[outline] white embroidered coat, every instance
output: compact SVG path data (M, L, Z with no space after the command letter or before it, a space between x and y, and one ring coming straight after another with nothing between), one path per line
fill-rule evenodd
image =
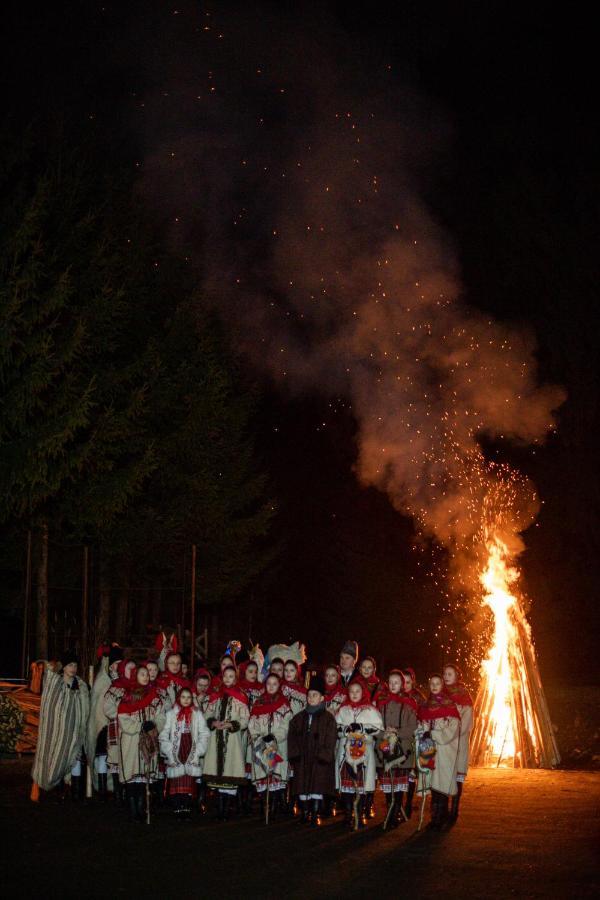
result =
M192 744L188 758L185 764L179 762L179 752L184 723L178 720L179 705L167 711L165 724L160 734L160 752L166 762L166 772L167 778L176 778L186 775L198 778L202 775L203 761L208 745L210 733L203 714L197 709L193 708L190 726Z

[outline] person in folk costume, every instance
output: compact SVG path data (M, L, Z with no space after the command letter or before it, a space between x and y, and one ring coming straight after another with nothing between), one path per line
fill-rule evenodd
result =
M245 769L246 737L249 715L248 699L236 683L237 678L236 669L231 666L223 671L221 684L218 690L210 695L206 718L211 734L204 765L204 779L207 784L218 792L218 808L216 819L224 822L228 817L230 796L237 796L238 787L246 784Z
M156 686L157 686L157 681L160 673L160 669L157 661L148 659L141 663L148 669L150 680L150 684Z
M234 658L228 653L224 653L219 660L219 673L213 676L210 685L210 690L214 692L219 690L222 684L223 672L228 668L233 668L237 675L237 670Z
M424 704L426 699L424 693L420 690L418 686L416 674L414 669L410 667L406 667L401 670L404 681L402 692L414 700L418 707Z
M382 682L376 674L376 662L373 657L367 656L362 659L359 665L359 670L358 675L353 679L360 681L369 697L371 702L375 702L375 697Z
M149 682L150 686L155 687L159 695L163 701L165 713L172 706L170 696L166 689L160 686L163 681L161 677L162 674L157 661L149 660L145 660L139 665L148 669L150 681ZM164 788L166 777L166 767L162 756L159 756L159 763L158 778L151 783L151 790L154 804L159 805L163 802L164 792Z
M288 735L288 757L293 766L292 791L298 798L301 812L300 823L309 823L314 826L320 825L325 801L335 794L336 782L335 762L338 730L334 715L326 709L324 680L319 675L311 677L308 688L306 707L291 719Z
M111 646L107 644L99 647L97 653L97 657L99 664L90 693L90 713L87 727L85 748L88 765L93 761L92 772L93 785L97 792L100 800L107 800L108 790L107 736L108 724L104 711L104 697L112 682L109 665Z
M167 794L171 801L176 815L180 817L190 817L197 783L202 777L202 760L207 750L210 734L203 713L194 706L192 690L188 688L182 688L177 697L174 707L167 712L165 724L159 736L160 750L166 762Z
M324 670L325 703L328 711L335 715L343 702L347 699L347 690L341 686L340 672L337 666L330 664Z
M340 683L342 687L347 688L350 683L359 673L357 666L359 651L358 643L355 641L346 641L342 648L340 655L339 669L340 673Z
M403 808L407 819L411 816L414 791L414 782L408 780L415 763L414 748L414 733L417 726L417 703L403 691L404 679L401 671L393 668L388 677L387 690L380 693L376 703L383 720L384 732L378 743L378 756L382 765L379 772L379 785L386 798L388 809L393 800L392 789L396 794L396 805L392 825L404 823ZM385 763L401 757L405 757L401 763L386 770Z
M292 717L292 712L289 701L283 693L281 681L277 675L269 674L264 683L264 693L253 705L248 724L249 744L253 750L251 762L252 766L252 781L261 800L267 789L272 796L268 800L274 816L282 810L288 779L288 764L287 741L289 725ZM267 769L258 751L262 745L270 745L270 749L275 751L280 760L271 769Z
M180 690L184 687L191 687L190 681L181 674L182 660L181 655L176 652L170 652L166 657L165 663L166 669L158 676L155 685L158 689L166 693L166 702L168 708L172 707Z
M206 720L207 711L209 703L210 687L213 677L211 672L207 668L201 667L195 673L193 677L193 703L196 709L200 711ZM206 786L202 777L196 777L196 789L198 808L201 814L205 814L207 810L206 803Z
M265 688L264 682L259 682L259 668L257 662L250 660L241 665L239 671L239 679L238 684L248 698L250 711L252 711L253 704L264 694Z
M284 665L284 671L281 689L288 700L291 708L292 714L295 715L302 710L306 705L307 699L307 692L302 680L301 673L298 664L293 660L288 660Z
M383 729L383 723L380 712L373 707L360 682L354 681L348 686L348 698L340 707L336 715L339 739L337 753L336 782L344 800L347 824L352 825L352 805L357 789L360 795L360 824L364 826L371 811L376 781L376 764L375 741ZM350 750L349 742L354 734L361 734L364 756L360 765L360 776L347 760L347 754Z
M444 690L454 702L461 718L457 770L457 793L452 797L449 816L450 821L456 821L458 817L460 800L469 765L469 751L470 735L473 725L473 700L461 679L461 670L454 664L446 664L443 670Z
M255 703L262 697L265 691L265 683L259 681L259 667L257 661L249 660L240 664L240 678L238 683L248 699L250 713ZM245 767L246 778L248 783L240 789L243 812L248 815L252 813L252 796L253 762L252 756L253 748L251 740L247 740Z
M446 694L442 677L435 673L429 680L429 694L425 703L418 709L418 720L423 723L426 730L425 736L430 736L436 744L435 767L432 772L431 789L432 828L439 829L444 825L448 814L448 797L456 796L457 790L456 781L461 719L454 701Z
M269 673L276 674L282 681L284 678L284 667L285 665L284 660L279 657L275 657L270 663L269 668Z
M108 772L112 777L114 797L120 802L123 798L122 786L119 777L118 715L118 705L127 690L132 689L135 684L135 661L123 659L121 648L112 648L120 652L116 655L121 657L112 662L112 652L109 656L109 672L111 679L111 684L104 696L103 703L103 710L107 723L107 764Z
M132 685L124 692L118 706L119 778L125 788L132 819L136 821L143 821L145 786L148 782L155 782L159 776L159 757L158 736L164 725L165 719L165 699L156 687L151 685L148 671L143 665L136 670Z
M177 653L179 648L177 635L173 632L169 631L161 631L157 636L155 642L155 648L158 653L158 665L161 672L165 670L167 657L172 653Z
M207 668L199 668L194 675L192 687L194 704L196 708L200 710L205 717L209 702L210 687L212 679L212 674Z
M51 790L64 782L70 787L73 799L80 800L83 796L83 785L81 761L86 734L90 703L88 684L77 676L78 658L74 651L68 650L63 653L61 662L45 662L44 681L40 708L38 738L31 776L34 784L46 791Z
M190 672L188 664L184 661L182 661L181 666L181 671L180 673L182 677L189 681L190 679Z

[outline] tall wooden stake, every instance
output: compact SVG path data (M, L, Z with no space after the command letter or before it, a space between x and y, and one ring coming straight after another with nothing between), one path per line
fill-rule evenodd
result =
M29 620L32 574L32 532L30 528L27 534L26 569L24 596L23 632L22 639L22 662L21 667L23 679L27 679L29 674Z
M89 547L84 545L83 562L83 579L81 623L81 654L83 663L87 662L88 652L88 628L89 606Z
M193 676L195 668L195 636L196 622L195 618L196 608L196 558L197 548L194 543L192 546L191 571L191 602L190 621L191 643L190 671Z

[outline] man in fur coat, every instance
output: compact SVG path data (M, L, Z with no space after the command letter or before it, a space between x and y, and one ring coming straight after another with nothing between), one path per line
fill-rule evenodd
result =
M309 822L314 826L320 825L324 797L335 794L335 756L337 737L337 725L334 717L325 707L325 685L321 676L313 676L310 681L307 696L307 706L291 719L288 735L288 758L293 767L293 778L292 785L293 793L298 797L301 809L301 823Z

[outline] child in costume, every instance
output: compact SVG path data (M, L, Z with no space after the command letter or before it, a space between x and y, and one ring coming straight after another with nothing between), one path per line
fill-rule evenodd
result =
M340 707L336 715L339 739L337 752L336 781L337 787L343 795L347 824L352 826L352 809L353 801L358 793L360 811L359 824L364 827L372 804L376 781L376 765L375 742L383 728L383 721L378 710L373 707L360 682L354 681L348 686L348 698Z
M409 794L410 785L409 777L414 765L414 733L417 726L417 703L403 691L404 679L401 671L393 668L388 677L387 691L380 693L377 703L377 707L382 716L384 731L378 742L377 751L380 764L379 773L379 786L385 796L388 810L395 798L395 812L390 821L392 826L403 823L402 806L408 819L411 815L414 790Z
M307 692L302 680L298 664L293 660L289 660L284 664L283 679L281 686L282 691L288 700L293 714L294 715L301 711L306 706L306 696Z
M171 801L176 815L180 817L189 817L196 791L196 781L202 777L202 760L207 750L210 734L203 713L194 706L192 691L187 688L181 688L174 707L167 712L165 724L160 734L160 751L166 762L167 794Z
M444 690L454 702L461 718L457 767L457 793L452 797L449 815L449 819L454 822L458 817L460 800L469 765L469 750L470 736L473 725L473 701L469 692L462 682L460 669L454 664L446 664L443 671Z
M325 704L328 711L335 715L343 702L347 699L347 690L341 686L341 680L339 670L337 666L330 664L324 669Z
M444 692L442 676L435 674L429 680L429 694L425 704L418 709L418 720L426 727L425 737L430 736L436 744L435 763L431 783L431 809L432 813L431 828L438 830L444 825L448 815L448 797L456 796L457 790L456 781L460 732L460 715L454 701Z
M274 814L281 810L288 779L288 758L287 747L288 731L292 715L289 701L282 692L280 679L271 673L264 682L265 688L264 694L255 702L249 719L248 730L252 752L252 779L259 797L267 790L272 794L269 801Z
M228 818L230 797L237 795L238 788L246 783L245 772L246 734L249 717L248 698L236 683L237 677L236 669L231 666L224 669L222 673L222 681L218 689L210 695L206 716L207 724L211 733L204 765L204 779L208 786L216 790L218 794L218 803L217 820L224 821Z
M324 802L335 793L335 759L337 739L337 724L332 713L327 710L325 699L325 684L321 676L312 676L308 688L306 707L291 719L288 735L288 755L293 767L292 789L299 802L301 813L300 821L315 826L320 825Z

